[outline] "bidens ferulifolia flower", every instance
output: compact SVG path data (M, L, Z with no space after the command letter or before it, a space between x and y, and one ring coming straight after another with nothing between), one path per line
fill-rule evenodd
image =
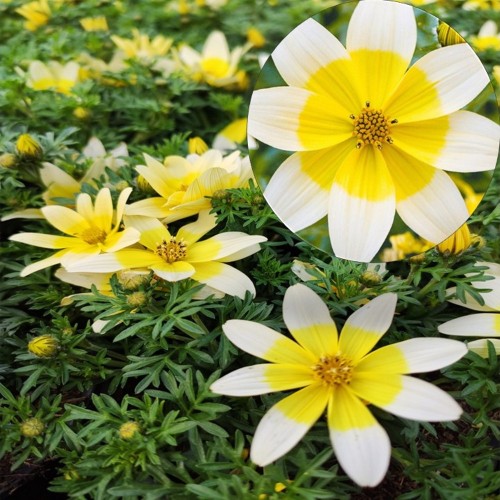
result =
M382 480L388 468L391 448L388 434L375 419L366 405L371 404L404 418L427 421L452 420L460 416L461 408L450 396L430 383L411 377L405 374L432 371L453 363L466 353L466 347L460 342L436 338L417 338L387 346L370 352L389 327L394 314L397 298L395 294L381 295L365 305L349 317L339 337L327 307L317 295L304 285L298 284L288 289L284 297L283 314L285 323L296 342L260 324L242 320L230 320L223 325L224 334L236 345L243 350L270 362L243 368L229 374L212 384L211 389L216 393L234 396L249 396L294 389L301 389L275 404L259 423L252 444L250 456L257 465L264 466L279 458L293 448L326 410L330 436L338 461L348 475L361 486L374 486Z
M214 150L209 150L200 155L194 154L189 155L185 158L176 155L166 157L163 163L145 154L146 165L140 165L135 168L160 196L144 199L127 206L124 212L128 215L137 215L160 218L167 223L198 214L202 211L211 209L210 197L218 191L246 186L252 174L248 157L241 158L238 151L224 157L220 151Z
M482 282L478 286L491 291L479 292L484 301L484 306L469 295L466 294L466 304L457 299L449 300L455 304L460 305L479 312L478 313L456 318L442 324L437 328L440 332L448 335L472 337L487 337L485 338L469 342L467 346L471 350L484 357L488 357L487 341L492 342L498 355L500 353L500 264L487 262L478 262L479 265L488 267L485 274L493 277L493 279ZM448 292L455 292L455 288L450 288Z
M447 238L467 220L468 212L457 187L444 171L469 172L492 170L496 165L500 128L493 122L477 114L459 110L471 101L489 82L488 75L472 50L466 43L440 48L423 56L408 69L416 47L417 31L414 13L410 6L388 1L365 1L357 4L348 26L346 48L327 30L312 18L301 24L283 40L272 54L273 61L288 86L262 89L253 93L249 111L248 134L273 147L296 152L284 161L272 177L264 193L271 207L291 230L298 231L311 225L327 215L331 245L337 257L368 262L376 255L390 230L396 210L407 225L426 240L438 243Z
M252 282L245 274L226 264L253 254L260 249L259 243L266 241L266 237L249 235L239 232L230 232L222 233L202 241L198 241L216 225L215 217L206 211L200 214L197 221L182 227L173 236L161 222L154 218L138 216L125 217L127 226L135 228L141 233L140 242L144 247L143 249L125 249L112 254L100 255L68 266L69 272L115 272L123 269L146 268L151 270L162 279L173 282L189 278L204 284L223 294L233 295L243 298L248 291L255 295L255 289Z
M46 220L53 226L67 236L45 234L39 233L21 233L10 236L11 240L20 242L44 248L57 249L59 251L47 258L27 266L19 273L23 277L37 271L58 264L65 266L71 262L104 252L112 252L129 246L137 242L140 236L138 231L133 228L128 228L123 231L119 231L123 210L132 188L128 188L122 191L117 202L116 212L114 214L111 195L108 188L103 188L98 192L94 204L88 194L82 193L76 199L76 210L57 205L45 206L41 210Z

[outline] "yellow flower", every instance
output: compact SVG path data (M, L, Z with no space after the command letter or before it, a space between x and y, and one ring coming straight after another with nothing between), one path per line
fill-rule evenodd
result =
M465 39L457 32L447 24L441 21L440 21L438 25L437 30L438 40L442 46L452 45L461 43L465 43Z
M476 287L490 290L479 293L485 303L482 305L470 295L466 294L464 303L457 299L450 299L449 302L466 307L475 311L479 311L479 313L456 318L441 324L438 328L439 332L449 335L464 337L486 337L481 339L468 342L467 345L468 349L484 357L488 357L487 341L491 342L496 350L496 353L500 355L500 264L488 262L477 262L478 265L486 267L485 274L493 279L482 282L476 282ZM448 294L456 294L456 288L447 289Z
M132 29L133 39L128 39L113 35L111 38L117 47L122 50L126 58L131 59L135 59L147 63L160 56L164 56L169 50L174 40L158 35L151 40L148 35L142 34L136 29Z
M65 94L70 94L72 89L81 80L80 67L76 62L69 62L63 65L55 61L51 61L46 64L40 61L32 61L28 67L27 78L27 86L37 91L50 90Z
M445 171L474 172L494 170L500 138L500 127L491 120L473 112L460 110L478 95L489 82L488 75L472 49L465 43L438 48L422 56L411 65L417 41L417 25L413 8L398 2L373 0L358 2L348 24L345 46L324 27L311 18L294 29L277 47L271 56L278 71L288 85L256 90L252 95L248 118L248 134L275 148L294 152L275 170L263 194L278 217L293 231L300 231L327 217L330 242L337 257L364 262L372 260L386 240L397 212L405 224L423 238L437 242L444 240L464 223L469 215L459 190Z
M247 39L250 44L257 48L260 48L264 46L266 42L266 39L258 29L254 27L250 27L247 31Z
M211 203L209 197L218 191L246 186L252 175L250 164L247 157L241 158L239 152L235 152L225 157L218 150L209 150L201 155L190 155L186 158L178 156L170 156L166 157L163 164L150 156L145 154L146 165L137 166L136 169L160 196L139 201L126 207L126 214L161 218L167 223L194 215L200 212L211 208Z
M129 421L121 425L119 429L119 435L122 439L127 440L131 439L132 437L140 431L140 426L137 422L133 421Z
M48 3L48 0L40 0L27 3L16 9L16 12L25 18L25 28L31 31L35 31L42 26L44 26L49 20L51 16L51 10Z
M39 142L30 135L26 133L20 135L16 143L16 149L19 155L25 157L41 158L43 155L43 150Z
M475 49L479 51L492 50L500 50L500 36L496 23L492 20L487 20L482 26L479 31L478 35L471 37L471 42Z
M121 192L117 204L116 212L114 215L111 195L108 188L104 188L99 191L93 204L89 195L85 193L78 195L76 202L76 211L66 207L57 205L46 206L41 209L44 217L50 224L69 236L64 236L36 233L21 233L10 236L11 240L33 245L44 248L59 249L56 253L47 258L29 265L19 273L23 277L42 269L58 264L65 265L104 252L111 252L122 249L135 243L139 240L139 234L136 229L128 228L120 232L119 229L126 201L133 189L128 188Z
M14 167L17 163L15 154L10 153L4 153L0 155L0 167L8 169Z
M36 418L29 418L21 423L20 428L21 434L26 437L33 438L31 437L36 437L42 434L45 427L44 423L40 419Z
M407 375L438 370L460 359L467 351L461 342L435 338L416 338L372 350L391 325L398 296L390 293L376 297L349 317L339 335L327 307L318 295L300 283L286 290L283 305L284 321L295 341L261 324L243 320L229 320L223 326L223 331L230 341L242 350L269 362L242 368L224 376L210 386L213 392L230 396L252 396L295 389L300 389L276 403L266 414L257 427L252 442L250 459L262 468L284 455L296 445L326 410L330 438L338 461L349 477L361 486L375 486L382 480L389 466L391 447L388 435L367 406L372 405L403 418L426 421L455 420L462 414L461 407L446 393L432 384Z
M94 31L108 31L108 26L107 21L105 16L98 16L96 17L88 17L80 19L80 23L85 31L91 32Z
M404 233L393 235L389 238L391 244L391 248L387 248L382 251L382 261L388 262L405 258L409 256L422 253L436 245L421 238L417 237L408 231Z
M172 282L190 278L223 293L243 298L247 291L255 295L255 289L251 281L245 274L226 264L253 254L260 249L259 243L266 241L266 237L249 235L239 232L222 233L205 240L199 241L205 234L215 227L215 217L207 212L201 213L197 221L179 228L176 235L171 234L161 222L154 218L137 216L126 217L125 221L128 228L134 228L140 232L143 249L128 249L100 255L73 263L66 268L71 272L114 272L124 269L147 268L153 271L159 278Z
M245 82L246 76L244 72L238 70L238 65L241 58L250 47L250 45L243 47L237 47L230 51L225 35L219 31L213 31L208 37L203 46L201 53L186 45L182 45L176 53L181 68L196 81L203 82L215 87L239 86L241 89Z
M55 338L50 335L43 335L33 338L28 344L28 351L38 357L52 357L57 351L59 347L59 343Z

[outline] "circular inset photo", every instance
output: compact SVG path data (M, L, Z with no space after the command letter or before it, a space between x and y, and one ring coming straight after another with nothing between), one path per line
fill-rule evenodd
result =
M340 258L361 262L398 260L401 256L394 242L410 241L418 253L439 244L458 231L478 205L491 179L497 160L500 137L496 99L486 71L477 55L459 34L433 16L419 9L398 2L366 1L347 2L326 10L300 24L281 41L264 65L251 98L248 120L248 137L256 140L258 147L250 152L253 170L268 203L286 226L308 242Z

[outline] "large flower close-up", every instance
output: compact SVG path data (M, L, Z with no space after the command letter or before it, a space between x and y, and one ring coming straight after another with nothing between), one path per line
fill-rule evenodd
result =
M250 457L258 465L265 466L284 455L296 445L326 410L330 438L339 463L352 480L362 486L374 486L382 480L389 466L391 447L387 433L374 417L367 406L372 405L404 418L426 421L454 420L460 417L461 408L449 395L432 384L406 375L440 369L460 359L467 351L461 342L438 338L416 338L372 350L391 325L398 296L392 293L382 294L359 309L348 318L339 336L326 304L312 290L299 283L286 291L283 306L284 321L295 341L261 324L243 320L229 320L223 326L224 333L239 348L270 363L241 368L219 379L210 387L214 392L231 396L252 396L293 389L300 389L278 402L266 414L257 427L251 448Z
M203 236L215 227L215 217L206 211L201 213L196 221L181 227L174 236L159 220L150 217L134 216L125 217L127 226L140 232L140 242L144 248L125 249L111 254L101 255L82 261L77 262L67 267L68 271L80 273L99 272L110 273L125 269L147 268L151 270L159 277L167 281L173 282L190 278L224 294L239 296L243 298L248 291L255 295L255 289L251 280L244 274L226 263L244 258L260 250L260 243L266 241L266 237L236 232L225 232L199 242Z
M138 242L140 236L138 231L132 227L119 232L124 207L133 188L127 188L121 192L117 204L116 211L113 211L113 204L109 188L103 188L98 193L93 204L90 195L83 193L76 198L76 210L57 205L44 206L41 210L44 218L54 227L66 235L64 236L29 232L16 234L9 239L43 248L58 249L56 253L44 259L26 266L21 272L21 276L25 276L42 269L58 264L66 265L71 262L104 252L112 252L126 247Z
M404 223L424 239L437 243L447 238L465 222L469 214L460 191L445 170L461 173L490 171L496 166L500 131L497 124L479 114L463 109L489 84L489 78L479 59L466 42L434 49L414 61L417 38L415 10L410 6L390 1L362 0L355 8L348 24L345 47L329 30L311 18L293 30L273 51L272 60L286 85L256 90L252 95L248 120L248 135L275 148L293 152L274 172L263 194L275 212L291 230L298 231L311 226L327 215L331 247L337 257L366 262L374 258L386 239L393 224L396 211Z

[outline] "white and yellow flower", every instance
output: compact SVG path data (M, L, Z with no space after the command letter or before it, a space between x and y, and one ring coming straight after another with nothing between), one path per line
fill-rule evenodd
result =
M46 64L40 61L36 60L30 63L27 73L27 86L37 91L48 90L52 90L64 94L70 94L74 86L82 80L79 64L73 61L68 62L63 65L56 61L50 61Z
M500 133L498 125L480 115L460 109L471 101L490 81L478 57L466 43L439 48L423 56L410 67L417 40L417 29L413 9L408 5L385 1L360 1L355 9L348 26L346 48L327 30L312 18L301 24L282 41L272 54L273 61L288 86L256 90L252 96L249 113L248 134L276 148L295 152L274 173L264 193L271 207L291 230L297 231L310 226L327 215L331 245L337 257L369 262L377 253L389 233L396 210L407 225L426 240L441 242L464 223L469 215L458 189L444 170L463 172L492 170L496 163Z
M404 418L427 421L452 420L459 418L462 409L450 396L430 383L406 375L432 371L453 363L466 353L466 347L460 342L437 338L416 338L384 347L370 352L388 329L393 319L397 298L395 294L384 294L374 299L349 317L339 335L327 307L317 295L304 285L296 284L286 291L283 306L284 322L296 342L260 324L242 320L229 320L223 326L224 334L239 348L269 362L239 369L219 379L210 387L213 392L233 396L250 396L294 389L301 389L275 404L258 424L252 443L250 457L257 465L265 466L279 458L293 448L322 415L326 408L330 436L338 461L349 477L361 486L374 486L382 480L388 468L391 450L389 437L366 406L373 405Z
M115 44L124 54L127 59L136 59L142 62L148 63L159 57L166 55L170 48L174 40L158 35L151 39L148 35L141 33L138 29L133 29L132 31L133 39L128 39L113 35L111 38Z
M479 287L491 290L487 292L478 292L485 302L483 306L467 293L465 297L466 302L464 303L457 299L448 300L455 304L463 306L478 312L479 313L456 318L446 322L439 326L438 330L442 333L449 335L472 337L486 337L479 340L468 342L467 347L482 356L488 357L487 345L487 341L492 342L496 350L497 354L500 354L500 264L487 262L479 262L476 264L487 267L485 274L492 277L493 279L479 283ZM455 293L456 288L451 288L448 292Z
M223 151L232 150L236 149L238 145L244 142L246 138L247 118L240 118L231 122L216 134L212 146L215 149Z
M96 17L88 17L80 19L80 23L83 29L88 32L103 31L108 31L109 29L106 17L104 16L98 16Z
M500 33L498 33L498 28L496 22L492 20L487 20L482 26L476 36L471 37L471 43L477 51L494 50L500 50Z
M245 72L238 69L238 65L241 58L252 45L247 45L243 47L239 46L230 51L225 35L219 31L213 31L208 37L203 46L201 53L186 44L179 47L176 53L177 58L181 68L196 81L203 82L215 87L237 86L241 88L245 88L247 79Z
M127 188L121 192L117 204L116 213L113 212L113 205L110 190L104 187L98 193L93 204L90 195L83 193L77 196L76 203L76 210L56 205L45 206L41 210L46 220L53 226L67 236L36 233L21 233L10 236L11 240L20 242L43 248L58 249L56 253L49 257L25 267L19 274L23 277L42 269L58 264L66 265L102 252L113 252L134 244L139 241L140 235L136 229L128 228L123 231L119 231L124 208L133 188Z
M133 227L140 232L140 242L144 248L140 249L127 249L112 253L104 254L76 262L66 267L71 272L115 272L123 269L146 268L152 270L158 277L167 281L174 282L190 278L223 293L243 298L247 290L255 295L255 289L252 282L245 274L226 264L253 254L260 249L259 243L266 241L266 237L249 235L239 232L222 233L202 241L198 241L216 225L215 217L207 211L200 214L197 221L182 227L173 236L159 220L150 217L132 216L125 218L127 227Z
M209 197L218 191L246 186L252 177L252 173L248 157L241 158L238 151L224 157L220 151L214 150L209 150L201 155L189 155L185 158L178 156L167 156L163 163L145 154L146 165L140 165L135 168L138 172L160 196L142 200L126 207L126 215L139 215L163 219L167 223L194 215L204 210L211 209L211 203Z

